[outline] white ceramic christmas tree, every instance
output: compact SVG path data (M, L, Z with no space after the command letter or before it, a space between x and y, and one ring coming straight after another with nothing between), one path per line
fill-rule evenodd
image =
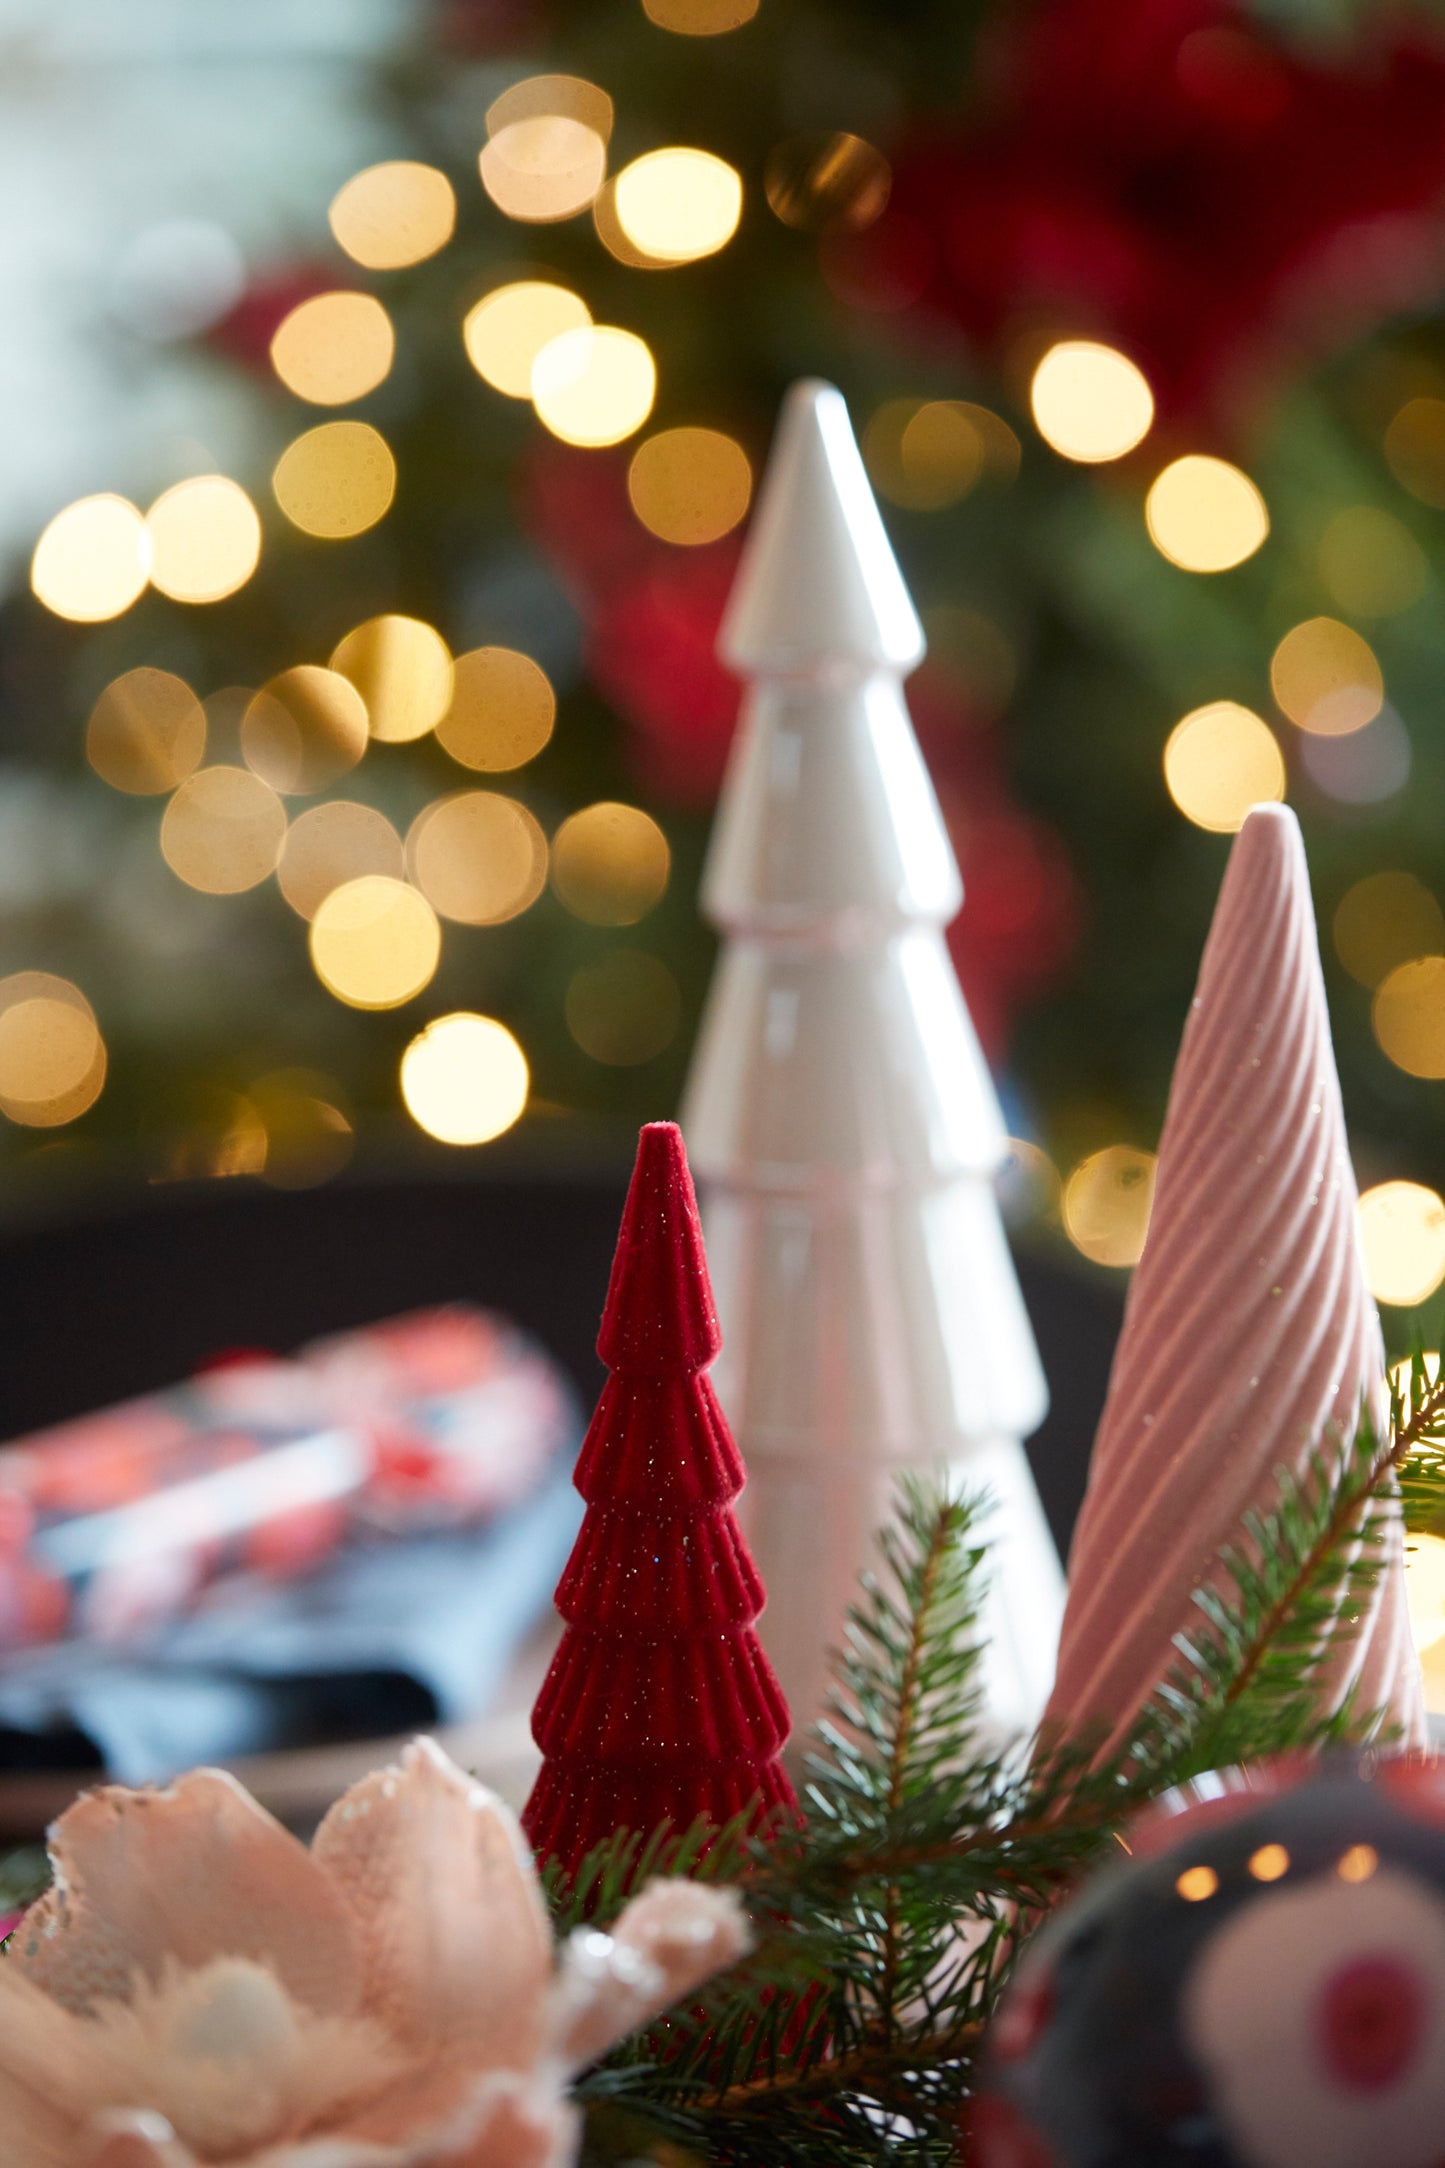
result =
M1038 1719L1052 1679L1062 1601L1062 1573L1020 1441L1042 1420L1047 1394L991 1185L1006 1148L1004 1124L942 936L963 900L959 874L902 695L902 678L924 655L924 638L872 496L840 393L808 381L790 391L720 639L725 662L752 681L704 876L703 909L726 937L685 1099L684 1130L704 1195L704 1221L725 1348L715 1378L750 1472L741 1508L770 1596L760 1629L800 1726L820 1711L833 1646L901 1470L944 1467L993 1495L987 1691L993 1716L1011 1729Z

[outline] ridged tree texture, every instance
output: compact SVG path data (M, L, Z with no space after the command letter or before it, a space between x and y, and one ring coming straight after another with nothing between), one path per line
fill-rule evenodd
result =
M533 1734L545 1758L522 1819L535 1851L572 1874L592 1847L623 1827L647 1834L667 1820L681 1831L704 1814L719 1824L752 1806L758 1822L795 1801L778 1757L789 1732L789 1710L754 1629L766 1594L732 1511L746 1472L707 1373L721 1346L694 1193L680 1132L672 1123L644 1126L618 1243L597 1350L610 1372L581 1452L574 1481L588 1509L555 1598L566 1629L533 1712Z

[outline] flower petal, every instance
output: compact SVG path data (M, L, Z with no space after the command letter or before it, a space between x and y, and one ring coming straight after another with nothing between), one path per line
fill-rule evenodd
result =
M654 1881L626 1906L609 1935L583 1929L568 1939L552 1998L550 2027L557 2054L574 2069L590 2062L627 2033L638 2028L747 1951L751 1939L737 1892L674 1879Z
M11 1945L10 1960L65 2007L86 2014L101 2000L127 1998L136 1971L157 1982L167 1958L184 1968L199 1968L224 1955L244 1956L268 1965L292 1997L317 2012L348 2014L357 2007L360 1981L356 1937L347 1906L304 1848L223 1771L199 1770L156 1792L107 1787L81 1797L56 1823L49 1837L55 1884L28 1912Z
M432 2055L459 2048L487 2068L525 2069L538 2053L552 1949L539 1884L515 1818L495 1797L462 1773L432 1742L421 1740L408 1747L400 1765L364 1778L330 1810L317 1834L312 1853L351 1908L362 1944L363 2008L406 2045L426 2045Z

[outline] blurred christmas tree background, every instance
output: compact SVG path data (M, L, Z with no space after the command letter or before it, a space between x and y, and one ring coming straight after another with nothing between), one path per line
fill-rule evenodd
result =
M8 283L48 332L11 358L8 598L0 616L0 1150L11 1204L47 1206L92 1184L250 1176L292 1186L515 1135L558 1153L673 1111L712 960L695 886L739 695L711 648L779 398L800 374L842 386L931 642L909 697L964 871L954 954L1020 1140L1012 1203L1108 1267L1138 1255L1164 1092L1230 832L1254 798L1288 796L1305 825L1377 1294L1408 1304L1445 1277L1440 1091L1445 1064L1445 22L1438 11L1312 0L1052 0L1032 8L927 0L450 0L437 5L260 4L219 23L193 2L59 10L8 0L11 197L89 217L89 271L26 219Z

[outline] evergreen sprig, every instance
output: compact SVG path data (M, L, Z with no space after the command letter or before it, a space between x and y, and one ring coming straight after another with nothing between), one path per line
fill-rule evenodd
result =
M1194 1600L1195 1624L1176 1640L1176 1664L1119 1749L1101 1754L1098 1740L1049 1737L1002 1747L982 1720L980 1611L986 1562L986 1505L909 1482L849 1621L832 1704L807 1764L802 1824L749 1841L736 1826L640 1841L623 1833L585 1864L577 1889L558 1893L560 1918L607 1913L651 1872L720 1873L741 1884L759 1930L754 1951L698 2000L583 2078L587 2158L598 2164L645 2159L744 2168L870 2168L884 2160L914 2168L956 2163L979 2043L1019 1948L1054 1895L1111 1851L1132 1810L1209 1766L1382 1737L1382 1715L1335 1686L1381 1570L1397 1492L1413 1529L1445 1520L1445 1390L1417 1348L1407 1381L1392 1383L1389 1428L1381 1435L1366 1408L1351 1436L1325 1435L1299 1475L1281 1471L1273 1506L1251 1514Z

